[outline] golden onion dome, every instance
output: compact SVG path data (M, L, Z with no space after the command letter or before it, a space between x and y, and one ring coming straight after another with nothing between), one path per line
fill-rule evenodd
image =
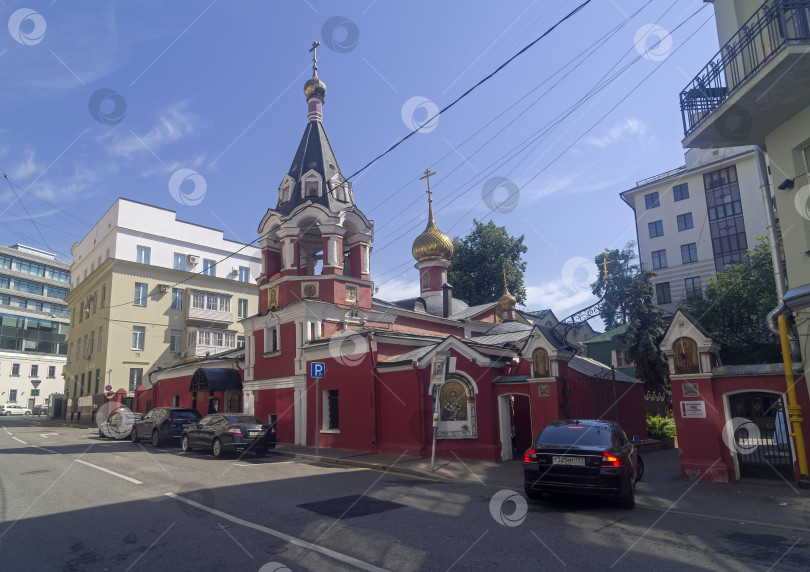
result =
M318 78L317 73L314 73L312 77L305 83L304 92L306 99L308 100L312 97L317 97L323 101L325 99L326 87L323 81Z
M412 246L412 253L414 258L419 262L437 259L448 261L452 258L453 252L453 243L449 236L440 231L436 225L433 216L432 199L429 199L429 219L425 230L419 235L415 239Z
M504 267L503 273L504 275L504 291L503 295L499 298L498 302L498 306L499 310L513 309L514 310L516 306L516 300L515 296L510 293L508 289L506 278L506 272Z

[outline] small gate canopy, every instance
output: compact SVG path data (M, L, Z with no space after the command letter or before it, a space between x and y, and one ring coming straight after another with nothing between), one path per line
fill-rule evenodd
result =
M189 390L190 392L207 391L242 391L242 378L237 370L228 368L199 368L194 373L191 379Z

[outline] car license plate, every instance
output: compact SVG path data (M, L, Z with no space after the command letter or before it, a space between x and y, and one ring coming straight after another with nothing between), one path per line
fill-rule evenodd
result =
M565 456L553 456L552 460L552 464L566 465L581 466L585 466L585 457Z
M259 431L249 431L248 434L249 437L256 437L260 435L262 433Z

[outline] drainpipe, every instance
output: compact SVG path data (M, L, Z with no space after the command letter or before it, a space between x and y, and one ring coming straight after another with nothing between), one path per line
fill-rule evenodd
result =
M785 366L785 374L787 385L787 392L789 420L792 426L791 436L795 439L797 457L799 462L800 478L798 484L800 488L810 488L810 482L807 458L802 429L802 414L801 407L797 401L794 376L787 332L787 317L782 313L778 318L782 353Z
M419 432L420 456L424 454L426 447L424 440L424 424L425 420L424 415L424 409L425 405L424 401L423 384L421 376L419 375L418 366L418 361L413 359L412 364L413 370L416 377L417 385L417 389L419 396Z
M373 350L373 333L369 333L368 340L369 355L372 363L372 393L371 397L372 403L373 424L372 431L372 447L378 447L378 406L377 383L378 372L377 369L377 361L375 358Z

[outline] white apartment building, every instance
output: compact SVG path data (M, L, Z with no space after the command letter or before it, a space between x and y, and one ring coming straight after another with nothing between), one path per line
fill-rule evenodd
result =
M49 405L49 395L61 392L63 388L62 371L67 355L68 308L64 300L70 289L69 263L56 259L55 255L35 248L17 244L10 247L0 245L0 403L14 403L33 409L35 405Z
M65 388L69 412L79 412L93 404L92 397L124 388L130 395L140 385L149 386L149 372L188 361L200 356L212 355L244 345L243 330L239 320L258 313L258 288L256 283L261 267L259 248L225 238L222 231L177 219L174 211L119 198L81 241L72 247L73 261L71 268L73 288L68 298L71 320L68 342Z
M686 152L684 166L638 182L635 187L620 193L621 198L634 210L640 261L645 269L654 271L655 301L665 312L674 313L683 297L702 292L703 284L727 264L747 259L747 250L756 246L756 237L768 234L754 147L732 147L721 149L692 149Z

